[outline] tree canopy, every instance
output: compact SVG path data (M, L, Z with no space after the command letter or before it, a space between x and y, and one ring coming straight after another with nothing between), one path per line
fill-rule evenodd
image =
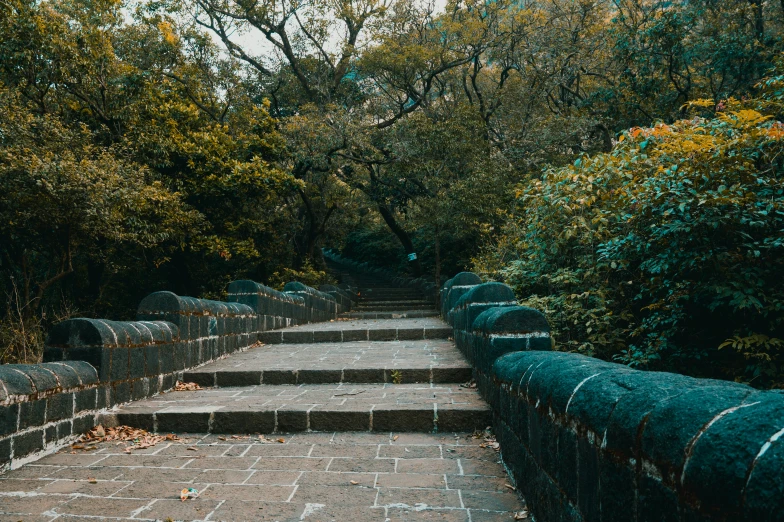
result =
M775 278L781 253L779 131L783 4L750 0L536 0L450 0L438 7L424 0L175 0L128 2L121 0L0 0L0 269L8 302L0 326L0 359L35 359L42 329L68 312L123 318L145 292L167 288L183 294L219 296L229 280L244 277L276 282L288 275L315 283L325 278L321 247L338 247L351 256L440 281L459 270L473 269L513 285L521 297L547 309L563 347L646 367L663 367L771 384L780 383L781 285Z

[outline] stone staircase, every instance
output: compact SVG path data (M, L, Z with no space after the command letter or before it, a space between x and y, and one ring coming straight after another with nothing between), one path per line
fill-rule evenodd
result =
M387 282L361 277L356 310L336 320L264 332L258 344L183 373L183 381L198 383L202 389L170 392L126 404L105 414L101 420L107 426L126 425L162 434L174 433L178 436L132 454L120 443L104 442L77 450L70 448L0 476L0 520L89 520L112 518L125 520L274 521L438 521L469 522L517 520L527 512L501 463L497 446L486 442L485 428L492 424L491 411L474 388L461 386L473 376L471 367L450 339L453 330L435 316L433 303L413 289L390 287ZM200 497L183 502L178 498L183 487L197 490Z
M287 433L303 431L399 431L446 432L482 430L491 424L489 407L474 390L459 386L471 379L471 368L450 340L451 330L437 318L405 318L396 319L359 319L310 324L263 333L264 344L184 373L183 380L198 383L204 390L172 392L128 404L111 414L109 421L155 431L180 431L204 433Z
M342 315L343 318L363 319L388 319L438 317L439 313L433 300L429 298L419 288L390 286L389 282L377 276L364 274L359 276L350 276L341 270L333 269L333 274L345 284L357 288L357 302L351 312Z
M107 421L155 431L181 431L203 433L289 433L305 431L464 432L482 430L491 424L490 409L475 391L460 386L471 379L471 367L451 341L452 329L439 318L434 304L419 289L394 287L377 275L334 273L342 283L355 286L357 301L351 312L342 314L336 321L308 324L264 332L260 336L261 345L183 373L183 381L198 383L205 389L194 392L172 392L128 404L111 415Z

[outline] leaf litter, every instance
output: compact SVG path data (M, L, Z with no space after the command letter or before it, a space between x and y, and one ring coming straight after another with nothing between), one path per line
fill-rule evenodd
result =
M194 382L187 382L177 381L174 388L174 391L196 391L204 389L200 385Z
M500 445L497 441L496 438L489 429L482 431L475 431L472 436L475 439L483 439L483 443L480 443L479 447L492 449L499 453L500 449Z
M161 442L177 441L181 440L176 434L157 435L151 434L145 430L131 427L126 425L114 427L104 427L99 424L86 433L80 436L76 443L72 444L71 450L83 450L88 451L97 449L97 444L104 442L115 442L119 445L124 443L128 443L124 449L126 453L136 450L146 449L154 446Z

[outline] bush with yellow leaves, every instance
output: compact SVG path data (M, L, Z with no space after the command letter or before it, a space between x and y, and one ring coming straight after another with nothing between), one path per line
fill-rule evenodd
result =
M641 367L749 381L758 386L772 386L784 381L780 338L784 337L784 189L784 125L774 117L781 114L784 80L774 75L760 84L761 94L753 100L691 103L692 118L646 128L632 128L620 135L611 153L579 158L572 166L548 169L541 178L517 190L518 207L499 244L486 251L476 263L477 269L511 284L527 304L545 309L561 347Z

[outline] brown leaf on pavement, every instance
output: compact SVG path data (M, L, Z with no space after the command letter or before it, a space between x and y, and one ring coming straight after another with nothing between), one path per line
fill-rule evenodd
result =
M118 441L118 444L130 442L131 444L124 448L125 453L129 453L133 450L143 449L151 447L163 441L175 441L180 439L176 434L158 435L153 435L142 429L134 428L129 426L105 427L98 425L79 438L78 441L89 445L75 444L70 447L73 449L81 449L87 451L98 449L96 445L101 442L105 442Z
M175 385L174 391L195 391L204 389L196 383L192 382L185 382L177 381Z

